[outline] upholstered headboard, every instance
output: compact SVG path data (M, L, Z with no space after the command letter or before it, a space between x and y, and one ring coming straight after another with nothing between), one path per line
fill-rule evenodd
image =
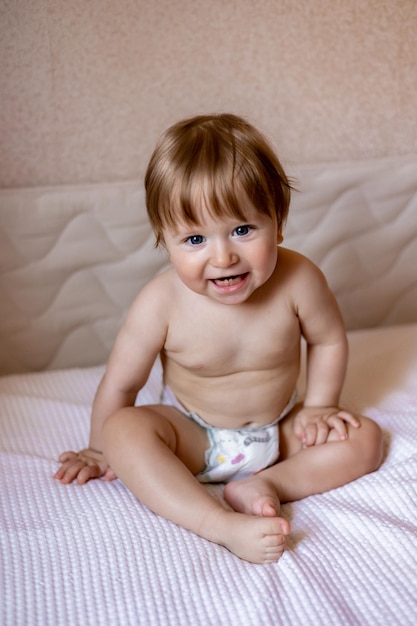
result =
M165 255L154 247L154 241L146 216L143 187L140 181L86 186L67 186L0 191L0 373L98 364L106 360L117 330L130 303L137 292L150 277L167 263ZM367 161L309 166L287 166L288 173L298 181L285 231L284 245L298 250L310 257L322 267L340 303L348 329L417 321L417 156Z
M417 143L415 34L417 26L417 2L402 0L394 11L392 2L254 0L175 0L106 2L74 0L1 3L0 12L0 101L0 373L93 364L105 361L126 309L142 284L167 261L155 248L145 214L142 181L149 157L160 134L171 124L190 115L228 111L244 116L261 129L274 145L289 174L298 178L300 191L295 193L283 244L303 251L322 266L341 304L348 328L405 322L416 318L416 215Z

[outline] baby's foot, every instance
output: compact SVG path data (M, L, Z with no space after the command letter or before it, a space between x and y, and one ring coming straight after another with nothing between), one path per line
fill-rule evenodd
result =
M258 474L246 479L238 480L226 484L224 491L224 497L226 501L235 511L251 515L266 517L277 517L280 512L280 501L276 489L274 485ZM283 520L285 524L284 529L289 529L289 523Z
M206 537L224 546L240 558L253 563L267 564L277 562L285 550L285 536L289 531L288 522L278 517L261 517L228 511L224 511L211 520L211 530L209 538L206 533L201 533Z

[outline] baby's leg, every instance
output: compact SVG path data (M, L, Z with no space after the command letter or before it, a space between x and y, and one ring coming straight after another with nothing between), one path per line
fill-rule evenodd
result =
M128 407L117 412L106 421L103 430L103 447L105 456L115 473L137 498L155 513L207 539L224 546L241 558L255 563L267 563L277 561L285 548L285 536L289 531L289 523L276 516L260 517L227 510L215 500L210 495L197 480L194 475L204 468L204 454L208 444L207 431L172 407L157 405L144 407Z
M348 425L348 439L339 441L333 432L326 443L303 449L300 441L293 433L293 421L291 415L280 423L280 459L277 464L247 479L230 483L226 486L224 496L234 510L249 514L268 516L279 514L280 503L295 501L314 494L322 493L341 486L377 469L382 461L382 434L378 425L368 418L361 417L361 428L354 428Z

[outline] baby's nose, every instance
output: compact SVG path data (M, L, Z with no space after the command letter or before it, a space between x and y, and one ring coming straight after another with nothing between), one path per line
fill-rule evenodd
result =
M212 264L216 267L226 268L238 262L239 258L238 255L231 244L222 243L217 245L213 254L212 259Z

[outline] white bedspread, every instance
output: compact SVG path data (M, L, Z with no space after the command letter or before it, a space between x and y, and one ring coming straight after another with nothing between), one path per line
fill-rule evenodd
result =
M379 422L386 432L386 458L380 470L342 488L283 507L283 514L293 523L288 550L277 564L265 566L244 563L225 549L200 538L156 516L135 500L120 482L92 481L84 487L63 485L52 479L60 450L83 447L87 443L90 405L103 368L82 369L10 376L0 379L1 522L0 533L0 623L4 626L86 625L292 625L414 625L417 621L417 325L351 333L351 359L344 399ZM148 403L157 392L159 381L157 367L140 399ZM208 487L215 496L221 498L221 487Z

